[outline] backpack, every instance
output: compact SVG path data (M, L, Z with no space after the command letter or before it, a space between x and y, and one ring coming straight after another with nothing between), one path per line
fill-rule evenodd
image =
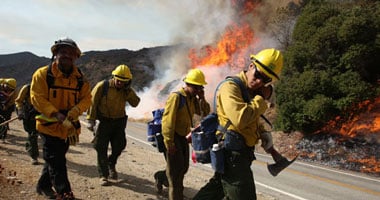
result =
M250 103L250 98L248 92L243 83L238 77L234 76L228 76L226 79L219 83L215 91L214 96L214 112L208 115L202 119L199 126L191 132L192 144L193 152L196 162L206 164L211 162L210 150L212 149L213 144L218 143L221 139L216 137L216 131L219 130L224 133L231 124L229 120L224 127L220 126L218 121L218 117L216 113L216 95L219 88L224 82L228 81L232 81L238 85L242 93L243 98L245 102Z
M152 111L153 116L153 120L148 122L147 125L147 140L152 143L153 146L157 147L158 151L160 152L164 152L164 146L162 132L162 117L164 112L164 108L160 108ZM178 110L183 107L186 103L186 97L181 94L177 91L178 92L174 92L180 96L180 102L178 108Z

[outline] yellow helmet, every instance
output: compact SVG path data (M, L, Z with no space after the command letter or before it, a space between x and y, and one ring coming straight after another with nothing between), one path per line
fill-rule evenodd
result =
M258 54L254 55L250 55L251 60L253 63L257 63L256 67L257 66L261 72L262 72L267 76L273 79L275 78L278 80L280 79L279 76L283 67L283 57L282 53L278 50L272 48L270 49L265 49L259 52Z
M184 79L184 82L187 83L195 85L205 85L208 83L205 81L205 77L203 73L200 69L191 69L189 71Z
M59 47L64 45L69 46L75 49L75 50L79 59L80 55L81 57L81 51L78 47L76 43L72 39L65 37L67 38L63 38L56 41L55 42L52 46L51 49L52 54L55 55L56 55L56 53Z
M132 79L132 75L128 66L123 64L122 64L118 66L112 71L112 73L113 77L117 79L117 80L124 81L128 81Z
M7 78L9 79L5 79L4 84L5 84L10 88L13 90L17 87L17 83L16 79L12 78Z

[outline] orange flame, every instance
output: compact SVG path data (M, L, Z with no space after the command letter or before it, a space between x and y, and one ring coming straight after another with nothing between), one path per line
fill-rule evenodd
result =
M355 107L361 109L366 110L357 115L352 114L352 115L348 121L343 123L344 124L339 125L342 120L339 116L329 122L328 122L327 126L322 129L323 132L327 132L338 133L345 136L352 138L361 135L376 134L380 134L380 97L377 97L374 102L366 101L360 103Z
M254 41L254 33L248 23L244 23L239 26L238 24L233 24L229 26L220 40L215 46L210 45L203 47L199 52L195 49L191 49L189 53L189 57L191 61L191 67L195 68L198 66L218 66L228 64L232 67L238 64L242 64L243 67L245 63L237 63L240 59L235 59L234 55L236 55L236 58L244 58L247 50Z
M351 162L360 163L362 166L360 170L362 171L360 172L370 173L379 174L380 172L380 162L376 160L375 156L371 156L370 158L358 160L357 159L349 158L348 161Z

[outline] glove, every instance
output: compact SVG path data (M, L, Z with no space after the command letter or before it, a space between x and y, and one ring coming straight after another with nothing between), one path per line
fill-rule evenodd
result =
M66 142L69 142L69 145L74 145L74 146L79 142L79 138L77 132L76 134L76 130L74 127L68 130L68 136L66 140Z
M80 109L76 106L74 106L74 107L70 109L70 110L67 114L67 118L70 122L71 121L78 119L78 118L81 113L80 114Z
M92 119L91 119L86 120L88 121L87 129L93 132L94 132L94 127L96 123L96 121Z
M267 100L270 99L271 95L272 97L273 90L273 86L271 85L266 85L268 86L264 86L258 89L257 94L258 95L262 96L263 98Z
M70 123L72 122L67 119L66 119L62 122L62 126L67 130L69 130L74 128L75 129L72 123Z
M191 131L186 137L187 142L190 144L192 143L192 136Z
M66 118L66 116L59 112L56 112L52 114L52 117L56 118L59 122L63 122Z
M267 153L272 146L273 148L273 143L272 136L270 132L262 132L260 135L261 141L261 145L263 149L264 149Z
M66 119L62 122L62 126L67 130L68 134L66 140L66 142L69 142L69 145L75 145L79 142L79 138L77 134L76 129L73 125L72 122L67 119Z

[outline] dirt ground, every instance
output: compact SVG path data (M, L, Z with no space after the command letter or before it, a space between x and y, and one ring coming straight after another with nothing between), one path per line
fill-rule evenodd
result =
M96 153L91 144L92 133L83 127L80 137L80 143L75 146L71 146L67 156L68 173L74 194L79 199L97 199L101 200L124 199L142 200L167 199L167 188L165 188L162 195L158 195L154 189L154 183L153 174L158 170L164 168L165 164L162 154L158 153L154 148L141 145L129 138L127 147L121 156L116 167L119 174L119 180L114 182L109 186L100 186L96 165ZM35 189L43 164L41 145L40 146L40 154L39 165L32 165L31 160L25 150L25 143L27 136L22 127L22 121L16 120L10 124L10 128L6 141L0 141L0 199L4 200L27 199L45 199L36 193ZM187 200L192 198L195 194L208 180L212 174L212 170L201 165L192 163L184 181L185 189L184 194ZM292 137L287 145L279 146L280 150L284 148L288 149L293 148L296 141ZM275 199L269 194L263 194L258 191L258 199L264 200Z

